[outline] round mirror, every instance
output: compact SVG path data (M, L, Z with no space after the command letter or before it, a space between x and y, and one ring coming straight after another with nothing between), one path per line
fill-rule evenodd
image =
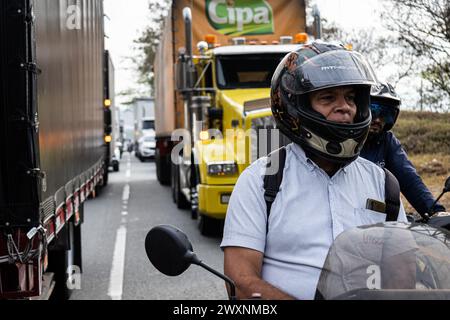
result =
M163 225L161 226L157 226L148 232L145 242L145 247L148 258L157 270L168 276L176 276L180 275L186 271L192 263L193 249L192 245L186 235L178 229L172 226Z

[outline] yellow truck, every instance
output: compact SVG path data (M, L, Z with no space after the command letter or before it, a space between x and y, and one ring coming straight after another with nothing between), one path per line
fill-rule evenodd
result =
M165 24L154 65L155 78L156 162L158 181L164 185L171 185L173 199L179 208L190 208L203 236L219 231L225 217L229 199L240 173L256 159L265 155L282 143L282 137L269 138L265 129L274 128L270 106L270 82L277 65L286 54L294 50L307 41L305 0L228 1L222 0L174 0Z

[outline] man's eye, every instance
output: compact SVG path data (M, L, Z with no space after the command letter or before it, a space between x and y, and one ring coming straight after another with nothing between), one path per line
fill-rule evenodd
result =
M333 99L334 97L330 95L326 95L328 96L322 96L322 98L320 99L328 101Z
M345 98L349 101L350 101L354 102L356 98L356 96L354 95L350 95Z

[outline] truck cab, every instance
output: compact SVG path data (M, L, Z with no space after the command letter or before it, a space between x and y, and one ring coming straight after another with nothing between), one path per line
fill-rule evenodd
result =
M179 91L185 92L186 108L186 115L190 120L185 127L191 134L192 149L183 142L183 149L175 166L172 181L173 192L176 193L175 201L183 207L191 207L193 219L198 216L200 232L205 235L217 232L225 217L229 200L240 174L254 161L286 143L286 139L277 132L269 135L270 130L276 129L270 106L270 87L273 74L280 61L289 53L299 48L300 44L268 45L267 44L226 46L205 50L202 55L193 58L193 88L190 92L180 84ZM182 66L184 57L180 56L179 69L187 69Z

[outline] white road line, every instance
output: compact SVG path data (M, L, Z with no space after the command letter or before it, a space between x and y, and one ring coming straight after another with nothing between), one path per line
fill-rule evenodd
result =
M122 199L124 202L128 202L130 195L130 185L128 184L124 186Z
M110 282L109 286L108 295L114 300L121 300L123 291L124 268L125 262L126 238L127 230L125 226L121 226L117 231L114 253L112 267L110 277Z
M122 216L127 216L128 214L128 212L126 211L122 211Z

